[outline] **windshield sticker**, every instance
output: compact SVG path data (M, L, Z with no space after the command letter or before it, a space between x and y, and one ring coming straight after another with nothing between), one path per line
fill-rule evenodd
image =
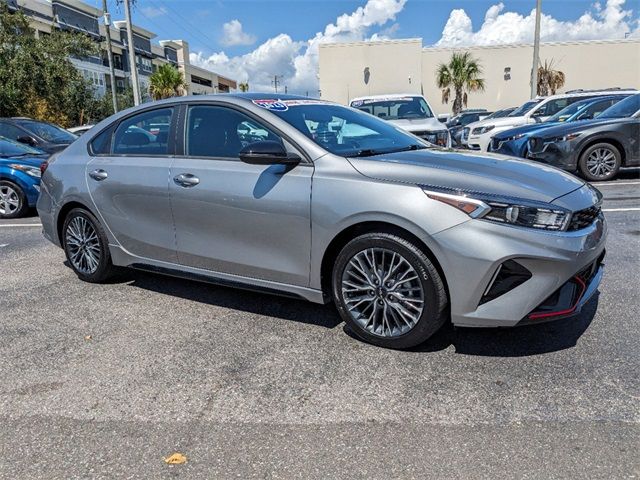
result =
M266 109L271 111L282 112L287 111L288 107L286 103L279 100L273 99L261 99L257 100L253 100L253 103L258 106Z
M351 106L354 107L358 107L362 105L363 103L363 101L361 100L357 100L352 102L351 101Z
M291 100L285 100L281 102L290 107L296 106L311 105L328 105L329 102L323 100L317 99L295 99Z
M417 97L397 97L389 96L391 97L374 98L362 100L362 103L367 104L382 102L393 101L410 101L415 100L413 99Z

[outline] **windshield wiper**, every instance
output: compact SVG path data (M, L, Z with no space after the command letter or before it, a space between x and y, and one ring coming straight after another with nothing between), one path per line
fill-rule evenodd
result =
M413 144L406 147L400 148L382 150L370 149L365 149L358 151L351 155L348 156L352 157L365 157L384 154L394 153L406 151L416 150L430 148L425 145Z

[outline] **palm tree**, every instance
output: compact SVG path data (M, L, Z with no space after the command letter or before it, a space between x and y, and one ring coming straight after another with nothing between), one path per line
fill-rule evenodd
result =
M438 88L442 89L442 103L448 103L453 89L455 95L453 105L453 113L456 114L461 110L463 105L467 107L468 93L476 91L483 91L485 87L485 80L479 76L482 74L482 68L477 60L468 52L462 53L453 53L453 54L448 64L441 63L438 67L436 74L436 79Z
M158 100L182 95L183 91L186 89L186 85L183 75L177 68L170 64L164 64L159 66L157 70L150 76L149 92L154 100Z
M248 82L243 82L239 84L238 87L239 88L241 92L246 92L249 90L249 86Z
M556 95L556 91L564 86L565 82L565 75L562 71L554 70L554 59L550 61L545 60L544 64L538 68L538 75L537 94L541 96Z

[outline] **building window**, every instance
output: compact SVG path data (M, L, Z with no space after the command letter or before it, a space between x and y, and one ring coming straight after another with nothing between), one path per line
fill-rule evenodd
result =
M196 84L205 86L210 87L212 87L212 83L211 80L206 79L193 75L191 75L191 82Z

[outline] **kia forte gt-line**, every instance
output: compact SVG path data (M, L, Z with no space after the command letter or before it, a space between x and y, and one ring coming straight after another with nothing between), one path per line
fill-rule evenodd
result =
M576 314L599 286L607 229L600 207L599 191L576 177L549 166L498 155L460 152L437 148L391 124L353 108L303 97L243 94L175 98L126 110L100 123L65 150L51 158L43 174L38 207L46 238L63 248L71 268L85 282L103 282L120 266L302 298L319 303L334 302L342 318L359 338L384 347L407 348L425 341L446 321L465 327L506 327L540 322Z

